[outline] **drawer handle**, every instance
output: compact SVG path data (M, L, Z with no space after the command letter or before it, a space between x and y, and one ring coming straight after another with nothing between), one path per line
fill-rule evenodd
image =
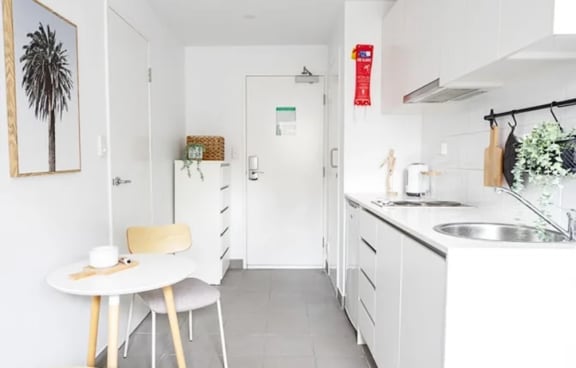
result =
M365 272L361 267L360 269L361 273L362 273L374 290L376 290L376 286L375 285Z
M224 257L225 257L228 252L230 248L229 246L224 252L220 258L221 261Z
M219 212L221 213L219 214L222 214L228 210L229 208L229 206L227 206Z
M223 236L229 229L229 227L225 227L227 228L222 232L221 231L220 237L224 237Z
M375 326L375 323L373 318L367 309L367 308L364 303L362 299L359 299L360 302L367 315L374 326Z
M221 191L225 190L229 188L229 185L226 185L220 188Z
M376 249L372 246L363 238L361 238L362 242L370 249L376 254L377 253Z

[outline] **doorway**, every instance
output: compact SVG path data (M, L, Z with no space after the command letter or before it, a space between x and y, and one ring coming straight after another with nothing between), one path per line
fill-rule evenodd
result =
M113 10L109 7L108 14L109 108L110 114L109 142L110 170L112 181L111 197L112 237L113 244L126 247L126 240L125 232L128 226L151 224L152 215L151 203L150 114L149 53L149 42L145 37Z
M246 235L247 239L246 262L248 268L320 268L323 264L323 140L324 118L324 79L320 76L317 83L296 83L294 76L248 76L246 80L246 144L247 162L251 164L252 174L248 176L246 187Z

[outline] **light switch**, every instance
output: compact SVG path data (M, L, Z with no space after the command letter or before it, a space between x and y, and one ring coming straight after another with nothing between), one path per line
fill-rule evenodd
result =
M97 138L97 153L98 157L103 157L106 155L107 151L107 141L105 136L103 135L98 135Z

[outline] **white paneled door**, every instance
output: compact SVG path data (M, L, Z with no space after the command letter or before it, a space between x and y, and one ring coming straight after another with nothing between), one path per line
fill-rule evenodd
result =
M110 107L110 150L112 185L112 211L113 243L122 246L126 244L125 230L129 226L150 224L151 218L150 152L149 131L150 123L149 112L148 40L110 8L108 14L109 73Z
M295 83L294 76L284 77L246 77L247 163L247 267L265 267L288 268L321 267L323 263L323 155L324 86L322 77L318 83Z

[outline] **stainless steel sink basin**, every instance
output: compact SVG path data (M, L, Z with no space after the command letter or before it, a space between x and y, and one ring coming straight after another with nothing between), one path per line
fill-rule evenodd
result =
M560 242L568 240L565 236L558 232L549 230L545 230L543 234L534 227L510 224L490 223L448 223L435 226L434 230L443 234L462 238L482 240L510 242Z

